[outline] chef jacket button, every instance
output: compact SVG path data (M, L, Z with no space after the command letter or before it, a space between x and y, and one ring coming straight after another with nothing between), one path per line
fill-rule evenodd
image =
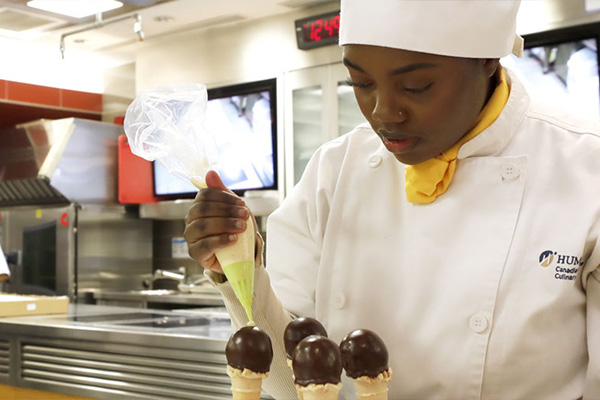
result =
M512 164L507 164L509 165L504 166L501 173L503 181L504 180L512 180L518 178L520 175L520 171L518 167L516 165Z
M488 325L488 321L486 317L484 315L480 314L475 314L470 318L469 325L472 331L476 333L482 333L487 329Z
M346 302L346 298L343 293L340 293L336 294L333 300L333 306L337 309L341 309L345 306Z
M368 162L370 167L372 168L376 168L381 165L382 161L382 157L378 155L373 155L369 158Z

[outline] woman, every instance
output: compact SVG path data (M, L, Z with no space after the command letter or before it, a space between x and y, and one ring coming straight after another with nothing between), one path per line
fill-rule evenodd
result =
M518 1L409 1L383 0L364 2L342 1L340 43L358 104L369 123L321 147L313 156L300 182L268 221L267 269L262 267L261 248L257 250L254 309L256 323L271 334L276 358L265 387L277 400L296 397L281 343L285 326L294 316L317 317L337 343L352 329L367 328L378 332L388 346L392 371L390 399L447 398L558 399L600 399L600 181L600 128L533 104L518 79L499 65L498 59L511 52L519 54L523 46L514 30ZM191 256L203 266L222 293L236 327L246 322L213 252L236 240L250 211L211 172L207 176L208 189L200 192L186 219L186 236ZM344 380L342 398L355 398L353 384Z

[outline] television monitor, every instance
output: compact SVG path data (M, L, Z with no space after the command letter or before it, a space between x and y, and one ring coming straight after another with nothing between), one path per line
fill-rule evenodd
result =
M278 177L277 162L276 79L270 79L211 89L208 90L208 100L205 121L205 128L214 135L219 152L219 164L216 168L226 186L240 196L249 190L277 190ZM198 190L191 184L171 174L158 162L153 162L154 196L161 200L187 198L193 198Z
M512 55L502 58L501 63L507 67L515 71L523 82L531 97L553 102L573 111L600 119L599 57L598 52L598 45L600 41L600 23L594 23L524 35L525 50L523 58L518 58Z

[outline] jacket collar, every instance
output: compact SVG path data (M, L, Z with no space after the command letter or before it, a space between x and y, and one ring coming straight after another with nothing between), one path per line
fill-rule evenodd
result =
M503 110L495 122L484 131L461 147L458 154L458 159L462 159L470 157L477 157L494 155L502 151L512 139L524 119L530 100L524 87L513 72L505 68L507 75L507 80L510 87L510 93L509 98Z

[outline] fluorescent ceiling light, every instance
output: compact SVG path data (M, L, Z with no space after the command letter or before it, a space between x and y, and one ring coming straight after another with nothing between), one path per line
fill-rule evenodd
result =
M92 15L115 9L123 6L123 2L112 0L33 0L27 2L27 6L50 12L77 18L81 18Z

